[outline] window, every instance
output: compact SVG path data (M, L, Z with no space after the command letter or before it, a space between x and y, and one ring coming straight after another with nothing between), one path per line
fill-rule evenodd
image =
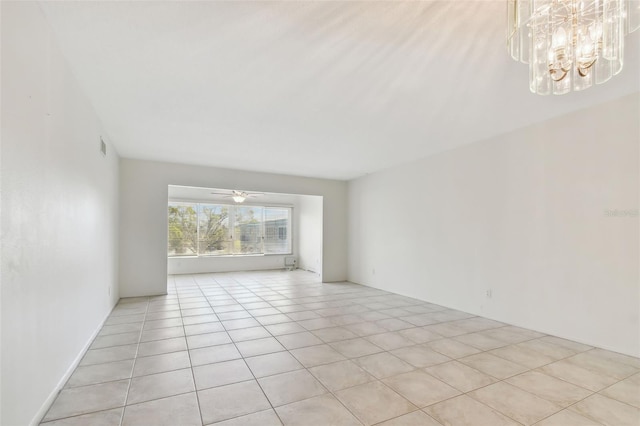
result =
M291 208L281 207L248 206L177 202L168 202L168 228L169 232L168 256L205 256L228 255L285 254L291 254Z

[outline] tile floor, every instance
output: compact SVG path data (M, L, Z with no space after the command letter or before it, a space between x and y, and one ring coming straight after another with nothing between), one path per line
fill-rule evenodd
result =
M320 425L541 425L634 425L640 425L640 360L383 291L348 283L320 284L312 273L271 271L252 273L205 274L169 277L169 295L121 300L43 420L45 426L78 425L106 426L113 425Z

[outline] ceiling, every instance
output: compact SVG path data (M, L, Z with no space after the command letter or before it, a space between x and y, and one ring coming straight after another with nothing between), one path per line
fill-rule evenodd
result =
M227 204L238 204L233 201L230 196L232 189L195 187L172 185L168 185L168 196L169 200L177 201L177 200L194 202L201 201L217 202ZM246 191L247 193L256 195L246 198L246 201L238 205L265 205L269 206L282 205L294 205L301 198L316 197L318 196L298 195L279 193Z
M512 61L505 48L506 1L447 1L370 1L354 2L294 1L239 1L41 2L41 6L74 73L102 121L108 137L123 157L338 179L349 179L510 131L573 111L640 91L640 30L627 38L625 69L607 84L569 95L544 97L528 92L528 66Z

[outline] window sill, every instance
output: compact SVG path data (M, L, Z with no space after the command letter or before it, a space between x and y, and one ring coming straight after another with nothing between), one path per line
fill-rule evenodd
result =
M293 256L293 253L269 253L267 254L249 254L227 255L195 255L173 256L168 256L168 259L186 259L207 258L230 258L253 257L262 257L285 256Z

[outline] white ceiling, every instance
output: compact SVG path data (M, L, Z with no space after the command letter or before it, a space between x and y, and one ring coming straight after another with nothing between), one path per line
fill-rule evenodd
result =
M125 157L339 179L348 179L506 132L631 93L640 92L640 30L627 38L625 70L606 84L566 96L541 97L528 92L528 67L510 59L505 46L506 1L450 1L325 2L321 1L125 2L40 2L62 50L81 85L92 102L119 154Z
M191 202L203 201L218 202L228 204L235 204L230 196L232 189L212 188L195 187L172 185L168 185L168 196L169 200L193 201ZM245 191L255 196L247 198L243 205L265 205L269 206L280 205L294 205L300 197L306 198L318 196L298 195L266 192L260 193L249 191ZM243 189L235 189L241 191Z

